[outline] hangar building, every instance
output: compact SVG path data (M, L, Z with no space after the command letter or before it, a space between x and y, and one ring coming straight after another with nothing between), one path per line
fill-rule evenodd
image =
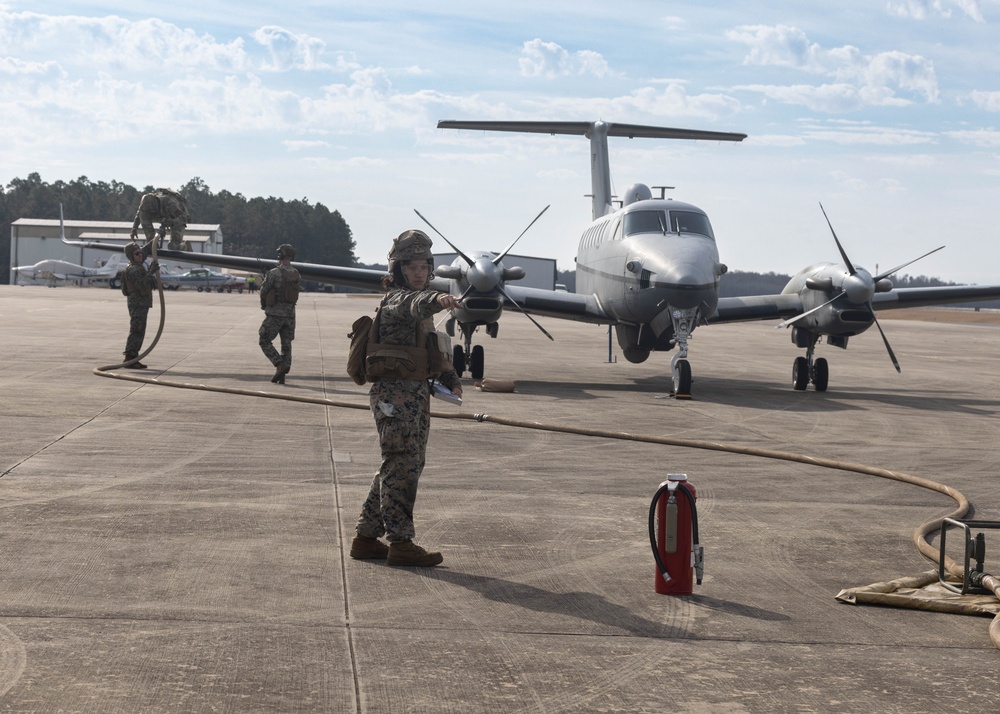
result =
M11 223L10 264L10 284L39 284L47 281L23 276L13 269L19 266L29 266L44 260L64 260L88 268L101 267L111 258L109 251L66 245L60 238L60 221L56 219L43 219L21 218ZM97 240L122 246L129 243L133 222L64 220L65 238L69 240ZM219 224L190 224L185 228L184 239L190 243L193 252L223 254L223 236ZM176 264L181 267L192 267L181 263ZM140 240L144 239L140 228Z

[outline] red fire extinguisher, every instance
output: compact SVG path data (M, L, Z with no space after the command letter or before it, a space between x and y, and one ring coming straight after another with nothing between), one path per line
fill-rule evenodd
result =
M703 574L703 549L699 543L695 487L687 479L687 474L668 474L667 480L660 484L651 502L649 514L649 535L657 570L655 577L655 591L660 594L689 595L693 593L693 579L701 585Z

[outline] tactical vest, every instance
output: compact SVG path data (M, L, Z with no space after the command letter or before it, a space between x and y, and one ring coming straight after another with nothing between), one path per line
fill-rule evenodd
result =
M277 268L279 277L278 284L269 291L265 299L265 305L269 307L273 306L277 303L284 303L293 305L297 304L300 290L300 277L298 271L293 269L289 270L284 270Z
M436 332L427 333L423 326L423 321L416 321L416 347L379 343L380 307L370 327L364 361L364 370L363 379L370 381L376 378L415 380L424 380L454 370L450 353L450 340Z

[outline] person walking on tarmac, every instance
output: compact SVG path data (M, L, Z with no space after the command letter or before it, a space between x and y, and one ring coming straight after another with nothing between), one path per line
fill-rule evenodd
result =
M400 367L385 370L381 377L367 372L372 381L369 398L379 438L382 461L360 513L350 553L353 559L384 559L391 566L434 566L444 561L441 553L428 551L412 542L415 535L413 513L419 479L423 470L430 423L430 379L435 379L461 397L461 383L449 360L438 349L436 340L429 341L425 338L433 333L433 314L459 306L459 300L454 296L428 288L433 268L432 241L423 231L409 230L396 237L389 254L389 273L381 282L387 293L379 309L377 344L369 345L369 359L383 345L391 352L397 353L408 348L413 356L413 371ZM384 535L390 543L387 547L379 538ZM425 344L417 343L422 336Z
M157 286L158 263L154 261L147 269L144 263L145 255L141 247L133 242L125 246L124 251L130 262L122 277L122 291L127 297L127 302L130 319L130 329L124 352L126 362L136 359L140 353L146 330L148 312L153 303L152 292ZM135 360L128 368L135 369L145 369L147 366Z
M300 277L298 271L289 264L296 254L294 247L289 244L283 244L277 248L278 265L269 271L265 277L259 291L261 308L266 314L259 330L259 344L263 353L275 367L275 373L271 379L272 383L284 384L292 362L292 343L295 331L295 308L300 290ZM272 343L280 335L281 354L276 350Z
M159 231L161 240L165 236L166 230L170 230L170 240L167 247L172 250L190 250L190 244L183 240L184 229L190 221L184 196L167 188L157 188L154 192L143 194L135 216L130 238L137 240L139 227L141 224L148 243L152 242L156 234L155 221L160 223Z

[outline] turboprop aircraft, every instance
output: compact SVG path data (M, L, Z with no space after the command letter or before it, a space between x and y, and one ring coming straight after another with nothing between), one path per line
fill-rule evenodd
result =
M56 259L47 259L28 266L17 266L12 269L20 276L34 280L46 280L50 288L62 283L80 280L105 279L113 281L119 272L127 267L122 259L121 252L119 248L102 267L90 268L67 261Z
M624 193L621 207L614 206L607 137L656 138L742 142L746 134L669 128L602 122L534 122L440 121L438 128L586 136L590 142L592 222L583 232L576 257L577 293L511 285L524 274L501 264L510 247L498 254L486 251L462 253L446 238L459 257L450 265L439 269L431 287L462 297L462 306L451 311L449 331L457 324L462 328L464 346L455 346L456 366L462 372L469 355L474 379L483 375L482 347L468 348L473 333L482 325L490 337L496 337L503 309L509 307L528 315L613 325L625 359L636 363L645 361L652 352L678 350L670 362L674 397L691 398L692 373L688 345L697 326L757 320L783 320L778 326L792 327L792 342L807 352L793 362L793 388L803 391L811 382L817 391L827 390L830 370L825 359L814 357L816 345L825 337L828 344L846 349L848 339L877 325L894 366L900 367L874 315L879 310L1000 298L1000 285L893 289L889 276L914 261L875 276L850 260L830 224L843 263L816 263L797 273L779 295L719 297L720 278L729 270L720 260L716 237L706 212L692 204L653 195L647 184L634 183ZM304 279L377 290L382 271L292 262ZM276 260L162 250L161 257L241 270L268 270Z

